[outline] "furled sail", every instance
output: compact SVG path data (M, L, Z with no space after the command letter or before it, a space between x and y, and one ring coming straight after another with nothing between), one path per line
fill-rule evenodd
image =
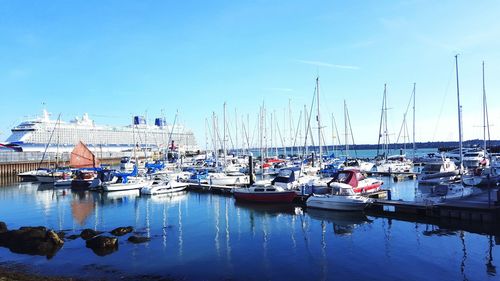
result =
M99 161L94 155L82 141L79 141L79 142L74 148L71 153L70 160L70 167L75 168L89 168L96 167L100 165Z

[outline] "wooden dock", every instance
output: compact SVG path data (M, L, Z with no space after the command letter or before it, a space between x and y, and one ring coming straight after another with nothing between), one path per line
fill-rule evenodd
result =
M495 189L490 191L490 200L488 200L488 192L481 194L459 199L451 199L438 203L414 202L395 200L375 199L374 203L368 208L369 212L376 214L392 215L396 218L402 214L406 214L424 217L439 218L444 218L468 221L491 223L500 222L500 195L498 190Z

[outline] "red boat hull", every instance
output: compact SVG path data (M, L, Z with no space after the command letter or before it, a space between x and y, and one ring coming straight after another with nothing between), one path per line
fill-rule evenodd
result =
M241 201L253 202L264 203L291 203L297 195L294 191L287 191L285 192L279 192L271 193L267 192L265 193L260 193L234 192L234 196L236 200Z
M377 183L375 184L369 185L362 188L360 187L353 188L353 191L356 193L367 193L374 192L380 190L380 188L382 184L381 183Z

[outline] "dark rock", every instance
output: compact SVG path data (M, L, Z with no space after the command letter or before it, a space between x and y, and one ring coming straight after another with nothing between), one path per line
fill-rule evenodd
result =
M86 241L86 247L91 248L95 254L99 255L100 256L104 256L112 253L118 249L118 239L114 237L103 236L101 235L102 236L97 236L93 238Z
M0 220L0 233L8 231L7 227L5 222L1 222Z
M120 227L113 229L110 233L116 236L122 236L129 233L133 231L133 227L131 226L127 226L129 227Z
M54 256L57 251L61 248L64 243L54 231L48 230L44 227L21 227L20 229L8 231L0 233L0 245L9 248L12 252L25 254L38 255L42 255L50 258Z
M87 240L91 239L92 238L104 232L96 231L95 231L91 229L84 229L81 233L80 235L82 239Z
M59 231L58 233L57 231L57 234L60 239L64 239L66 235L67 234L63 231Z
M148 241L152 240L148 237L133 235L128 238L128 240L129 242L137 244L140 243L150 242Z
M65 238L69 240L74 240L80 237L80 235L72 234L74 235L70 235Z

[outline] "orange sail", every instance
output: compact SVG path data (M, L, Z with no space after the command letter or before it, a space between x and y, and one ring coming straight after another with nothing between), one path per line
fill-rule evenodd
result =
M75 168L90 168L95 167L100 165L99 161L83 142L80 141L75 147L71 153L70 160L70 167Z

